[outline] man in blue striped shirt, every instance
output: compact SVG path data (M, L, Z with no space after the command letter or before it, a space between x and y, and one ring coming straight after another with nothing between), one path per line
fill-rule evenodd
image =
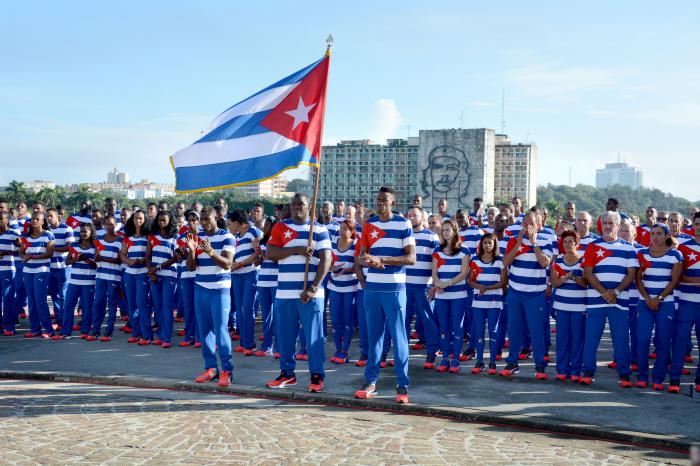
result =
M404 218L393 213L393 209L396 204L394 190L383 186L377 194L376 203L377 215L367 220L363 228L360 251L356 267L357 274L362 274L361 265L369 266L364 295L364 304L368 330L369 350L368 360L365 370L365 385L355 393L355 398L368 399L375 395L383 345L385 324L387 324L394 344L395 371L397 378L396 399L397 403L408 403L408 342L405 325L406 305L406 266L416 264L415 240L411 224Z
M65 223L60 222L60 217L58 211L54 208L47 209L47 220L50 228L55 237L54 250L53 257L51 258L49 284L48 290L52 300L54 309L55 321L60 325L64 319L62 315L67 277L65 262L68 252L70 246L74 240L73 229Z

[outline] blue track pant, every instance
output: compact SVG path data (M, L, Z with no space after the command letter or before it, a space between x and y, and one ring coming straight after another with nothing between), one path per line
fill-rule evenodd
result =
M679 305L676 317L676 324L673 341L672 362L670 372L670 379L676 381L681 379L682 370L684 363L684 357L686 353L686 349L687 341L691 336L693 326L696 325L696 336L700 347L700 339L697 331L700 327L700 303L693 305L682 302ZM696 371L696 378L700 376L700 358L698 358L698 365Z
M62 312L64 304L66 283L66 268L50 268L48 292L52 300L54 309L54 313L58 323L62 322Z
M146 321L147 310L148 278L146 274L134 274L124 273L123 279L127 295L127 302L129 309L129 322L132 329L132 337L148 337L147 339L152 339L152 332L151 328L150 315L148 316L147 321L142 323L142 318ZM148 330L147 334L143 329L144 325Z
M582 370L595 375L597 358L597 350L605 327L606 317L609 323L613 346L613 353L617 366L617 371L620 376L628 376L630 372L629 323L628 311L613 306L588 307L586 320Z
M492 307L488 308L472 307L472 327L471 336L474 342L478 362L483 362L485 345L485 329L488 324L490 362L496 362L495 358L498 352L498 339L500 323L499 320L501 316L502 307L500 302L494 302Z
M581 372L586 320L586 313L557 310L556 317L556 370L557 374L564 374L568 376L580 376Z
M298 299L276 299L273 306L274 312L275 327L279 332L277 339L280 352L280 369L288 376L294 375L296 366L295 355L296 342L299 334L300 323L304 330L305 343L309 356L309 370L311 374L319 374L323 379L325 375L324 365L325 355L323 327L323 314L324 298L317 297L304 304Z
M545 292L534 294L524 294L509 288L506 298L508 310L508 331L510 343L510 349L507 362L513 364L518 364L519 351L522 346L524 332L529 331L534 359L536 366L545 367L544 355L545 349L543 318L547 312Z
M74 322L75 309L79 298L84 309L82 316L80 334L88 334L92 323L92 314L93 302L95 291L95 285L82 285L68 284L64 302L64 312L61 331L62 336L71 336Z
M274 350L278 351L277 339L275 335L274 302L275 301L276 287L257 287L258 299L260 303L262 314L262 322L263 340L261 346L261 350L266 351L272 348L274 343Z
M233 368L230 336L228 330L228 320L230 309L230 289L209 289L195 285L195 310L202 349L202 354L204 361L204 369L218 368L215 354L218 349L222 370L232 372Z
M464 339L464 334L465 312L467 312L466 298L460 298L456 299L435 299L435 312L437 316L440 334L440 347L443 358L448 358L451 353L456 360L461 355Z
M348 352L352 340L353 330L352 316L356 292L346 292L342 293L332 290L330 292L330 306L331 326L334 343L336 348L336 352Z
M116 319L117 301L120 286L120 282L111 280L96 279L95 294L92 306L92 319L90 335L96 336L100 335L107 307L109 313L107 323L107 328L104 334L106 336L112 336L114 329L114 324Z
M195 278L180 278L178 288L181 301L182 310L184 314L185 332L184 341L199 341L199 336L197 330L194 300Z
M11 270L0 271L0 314L2 314L2 324L3 330L14 332L17 315L16 309L14 304L15 282L15 272Z
M256 347L254 340L254 333L255 315L254 304L256 292L257 278L257 271L252 271L245 274L232 274L232 283L233 297L238 317L238 328L240 335L240 345L245 349L252 349Z
M27 296L29 308L30 332L36 334L41 333L42 325L45 332L52 335L54 332L47 302L47 298L49 277L49 272L29 273L24 272L23 275L23 281Z
M649 368L648 357L653 331L655 332L655 345L657 356L655 360L652 372L652 383L663 383L665 379L670 353L671 340L673 329L673 321L675 313L675 302L662 302L657 312L651 311L647 306L645 300L638 301L637 338L638 381L649 381Z
M154 312L160 315L160 325L157 332L157 336L164 342L171 342L174 317L173 312L175 305L177 282L175 277L159 277L157 281L149 283L154 304Z
M405 318L406 295L405 290L393 292L383 292L364 290L364 304L368 335L368 359L365 368L365 381L370 384L375 384L378 379L381 355L384 344L384 334L386 324L394 343L394 351L395 371L398 386L409 386L408 369L408 341L406 333Z
M360 357L364 356L367 357L369 353L369 348L367 324L367 319L364 308L364 290L359 289L356 298L357 319L359 338Z
M407 301L406 308L413 311L417 316L417 321L421 322L419 337L426 342L426 354L433 357L439 348L439 333L436 315L432 306L427 297L427 288L423 287L407 287L406 292Z

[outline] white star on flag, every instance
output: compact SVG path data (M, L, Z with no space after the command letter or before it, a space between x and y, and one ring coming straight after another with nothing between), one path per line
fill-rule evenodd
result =
M287 230L284 234L285 239L289 239L292 235L291 231Z
M604 253L602 249L599 249L596 253L598 257L603 257L605 253Z
M379 236L378 232L377 231L373 231L371 234L372 238L375 239Z
M691 253L688 257L689 260L690 258L690 261L695 261L697 257L698 256L694 253Z
M293 110L288 111L284 112L294 118L294 122L292 130L296 129L296 128L300 123L304 122L309 123L308 113L316 106L316 102L306 107L305 105L301 96L300 96L297 108Z

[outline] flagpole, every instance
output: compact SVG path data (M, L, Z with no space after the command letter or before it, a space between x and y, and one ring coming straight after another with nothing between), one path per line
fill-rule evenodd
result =
M315 172L314 188L311 205L309 234L308 239L307 248L313 248L313 234L316 212L320 174L321 163L320 152L319 153L319 157ZM307 255L306 259L304 277L303 290L306 290L308 282L308 278L310 265L310 259ZM326 57L330 57L333 40L332 35L329 34L328 38L326 40L327 48L325 53ZM322 145L322 134L321 136L321 147Z

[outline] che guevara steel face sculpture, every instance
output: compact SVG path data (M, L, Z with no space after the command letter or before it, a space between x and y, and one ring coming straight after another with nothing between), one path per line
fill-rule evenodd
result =
M465 152L453 146L447 145L440 145L433 148L428 155L428 163L422 174L421 184L424 199L428 205L437 204L438 200L443 198L447 199L450 204L465 207L469 205L469 198L468 193L472 175L469 169L469 162Z

